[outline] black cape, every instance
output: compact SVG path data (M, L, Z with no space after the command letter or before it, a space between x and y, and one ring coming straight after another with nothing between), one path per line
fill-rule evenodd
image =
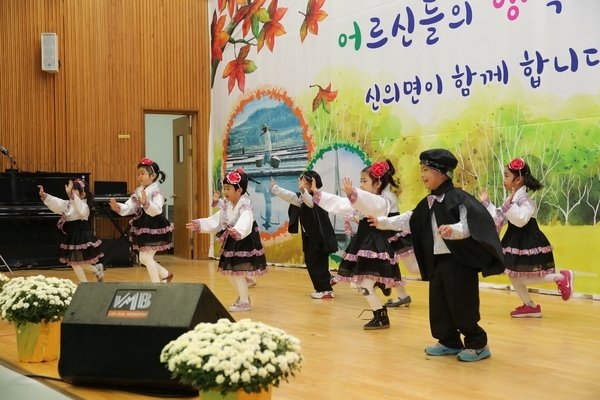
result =
M453 224L460 221L459 208L460 204L464 204L467 210L467 220L470 233L470 237L459 240L443 240L451 253L459 262L480 272L484 277L492 275L501 274L504 270L504 257L493 219L484 206L471 195L460 189L454 187L451 180L447 180L431 193L437 195L446 194L442 202L435 201L430 211L426 197L421 200L414 210L410 220L410 226L413 239L413 244L416 258L420 267L422 279L427 282L432 277L435 264L433 249L433 235L431 223L431 214L435 211L437 226Z
M293 233L298 233L299 220L302 225L305 232L310 237L310 242L314 245L316 250L332 253L338 251L338 246L335 232L329 218L328 213L316 204L311 208L302 203L299 207L291 204L288 209L289 223L288 232ZM300 192L296 194L300 197Z

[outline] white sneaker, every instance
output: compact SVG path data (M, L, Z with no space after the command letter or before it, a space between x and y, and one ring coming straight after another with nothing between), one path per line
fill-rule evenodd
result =
M334 298L334 294L333 291L324 291L322 292L315 292L310 294L310 296L314 299L327 299Z
M238 296L238 298L234 304L230 307L229 306L229 311L234 312L242 312L251 311L251 302L244 302L240 301Z

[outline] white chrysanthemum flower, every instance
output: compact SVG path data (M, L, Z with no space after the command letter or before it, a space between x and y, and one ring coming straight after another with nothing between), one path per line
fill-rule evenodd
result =
M185 384L191 384L201 390L218 389L227 393L243 389L260 392L266 386L279 384L281 379L286 379L300 369L302 358L298 339L285 333L283 330L246 319L236 322L222 319L215 323L200 323L193 329L167 344L161 351L160 360L165 363L175 378L179 377Z

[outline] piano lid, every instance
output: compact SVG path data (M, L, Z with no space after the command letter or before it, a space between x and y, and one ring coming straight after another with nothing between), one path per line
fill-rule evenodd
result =
M6 172L0 174L0 206L12 206L16 205L25 206L39 206L41 202L37 185L42 185L45 192L52 195L60 198L67 199L65 188L69 180L73 180L79 178L89 184L89 179L90 173L86 172L75 172L71 173L55 172Z

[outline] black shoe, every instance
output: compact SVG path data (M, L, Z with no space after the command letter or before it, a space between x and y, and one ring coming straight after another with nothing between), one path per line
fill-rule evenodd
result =
M382 308L378 310L373 311L374 317L366 324L362 327L366 330L373 330L386 329L390 327L390 321L387 312L386 306L382 306Z
M390 288L386 288L384 284L380 282L375 282L374 287L376 287L382 290L382 293L387 297L391 295L392 289Z

